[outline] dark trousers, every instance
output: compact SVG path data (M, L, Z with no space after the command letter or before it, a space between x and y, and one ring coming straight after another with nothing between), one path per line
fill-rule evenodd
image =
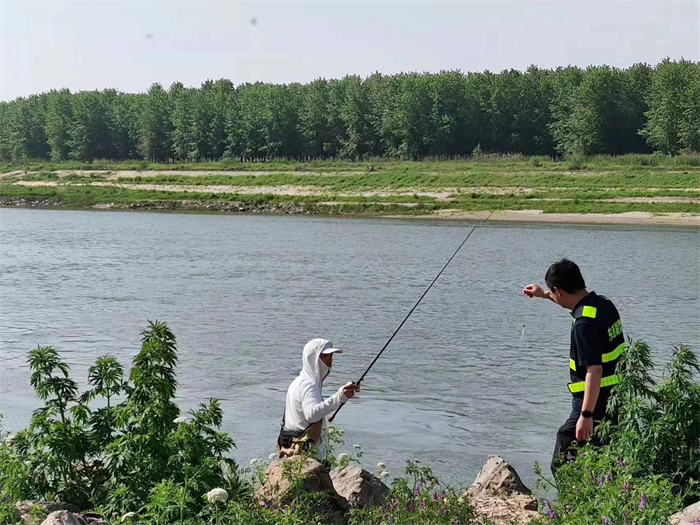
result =
M554 451L551 464L552 475L556 475L556 471L566 460L569 454L574 455L573 443L577 443L576 436L576 426L579 419L583 403L583 399L577 398L572 398L572 411L569 417L559 429L557 433ZM600 421L605 415L606 405L607 398L603 403L599 403L594 414L594 429ZM592 437L591 444L602 444L597 440Z

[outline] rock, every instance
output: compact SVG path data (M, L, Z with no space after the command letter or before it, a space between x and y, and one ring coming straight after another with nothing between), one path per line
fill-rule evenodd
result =
M524 485L514 468L497 455L491 455L473 483L467 492L477 511L487 517L493 525L527 524L539 515L537 501L532 495L532 491Z
M694 525L700 521L700 501L689 506L684 510L673 515L669 520L671 525Z
M478 513L486 517L491 525L526 525L536 521L534 520L541 515L537 511L537 502L532 496L524 495L514 495L509 497L503 496L497 496L472 498L471 502Z
M301 493L323 493L327 495L323 504L314 511L324 515L334 523L342 524L346 523L345 515L349 510L348 502L338 494L334 487L328 471L316 459L296 457L278 459L271 463L267 470L264 484L260 486L256 492L255 497L261 505L274 508L285 508L293 504L299 494L293 489L294 480L289 478L301 479L299 487Z
M81 510L72 504L60 502L33 500L18 501L15 506L20 515L22 523L28 525L32 525L36 520L31 516L33 508L37 507L49 514L57 511L64 510L73 513L77 513Z
M76 516L78 520L83 522L87 525L110 525L101 515L94 513L81 513Z
M469 489L470 496L474 497L478 497L482 495L507 495L518 494L531 495L532 491L524 485L516 471L499 456L495 455L490 455L486 463L478 475L475 481Z
M42 523L41 525L84 525L84 522L81 521L75 516L72 513L65 510L60 510L51 513Z
M334 488L340 496L346 499L350 506L357 507L364 507L372 505L382 505L390 489L377 478L367 471L358 467L349 467L338 468L331 471L330 475Z

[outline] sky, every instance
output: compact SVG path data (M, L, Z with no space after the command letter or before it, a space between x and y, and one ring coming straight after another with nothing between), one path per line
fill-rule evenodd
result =
M583 66L605 64L622 68L638 62L654 64L665 58L700 60L700 0L624 1L566 0L542 2L510 0L431 2L328 1L306 2L280 1L239 2L225 1L0 1L0 101L65 87L73 91L112 88L127 92L144 92L155 81L167 87L177 80L188 86L198 86L207 79L230 78L235 84L258 81L281 83L307 82L319 77L340 78L351 73L366 76L376 71L387 74L405 71L436 72L446 69L469 71L524 69L533 64L545 68L572 65Z

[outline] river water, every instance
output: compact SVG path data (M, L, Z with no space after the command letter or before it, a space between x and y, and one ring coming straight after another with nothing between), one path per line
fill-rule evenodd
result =
M0 407L5 431L21 429L39 403L30 388L26 352L37 345L54 345L71 365L74 377L84 381L87 368L96 357L110 353L127 366L140 347L140 333L149 318L167 321L177 337L180 360L178 402L185 409L193 408L213 396L222 400L226 428L237 440L235 456L242 464L273 451L287 387L300 368L302 347L309 338L324 337L346 351L335 360L325 393L330 394L342 383L359 376L465 235L472 223L421 220L351 219L287 216L186 214L0 209ZM343 409L335 423L346 430L346 450L356 443L363 445L365 466L386 462L392 474L400 474L408 457L422 460L450 483L471 482L489 454L497 453L516 466L526 482L534 483L534 461L548 465L556 430L568 413L568 345L571 320L566 311L544 300L529 300L520 294L523 285L541 281L549 263L566 255L579 263L590 288L613 299L620 311L626 334L649 341L659 362L667 361L674 343L683 342L700 349L700 230L685 228L485 224L476 231L367 377L361 396Z

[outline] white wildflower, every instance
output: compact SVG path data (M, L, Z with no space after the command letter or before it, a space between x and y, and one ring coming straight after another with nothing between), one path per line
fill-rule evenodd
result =
M188 421L188 418L184 416L181 416L173 420L173 423L177 424L184 423Z
M360 450L361 448L362 447L358 444L353 444L353 448L357 450Z
M211 503L216 503L220 502L222 503L226 503L228 499L228 495L227 491L221 488L215 488L208 492L206 495L207 500Z
M463 504L464 502L464 496L460 496L457 501L458 501L459 504Z
M349 456L345 453L341 453L338 457L338 461L341 462L349 460Z
M135 512L127 512L122 516L121 521L122 522L136 518L136 516L137 516Z
M12 434L8 434L3 442L9 445L11 445L12 444L14 440L14 436Z
M275 453L271 453L268 457L269 460L273 460L277 459L278 455Z
M382 477L382 481L386 480L386 477L387 479L389 475L388 471L385 470L381 472L380 473L379 475L381 479Z
M336 432L336 431L335 427L330 426L327 430L329 435L331 436L335 434Z
M387 467L386 468L386 464L380 462L380 463L377 464L377 469L380 471L385 471Z
M252 466L256 465L256 464L259 460L256 458L250 460L250 465Z

